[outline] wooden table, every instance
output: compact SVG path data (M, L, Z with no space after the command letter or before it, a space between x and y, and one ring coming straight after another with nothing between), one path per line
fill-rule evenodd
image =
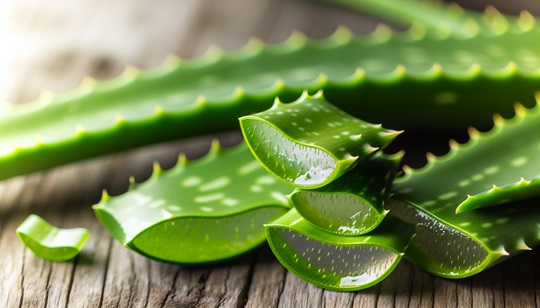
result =
M402 262L391 276L377 286L359 292L345 293L326 291L308 284L286 271L273 256L267 246L227 263L201 267L186 267L152 261L124 248L110 237L97 221L90 206L98 201L104 188L112 194L119 194L127 189L129 176L133 174L139 183L150 175L153 161L157 160L166 168L173 166L179 152L186 152L191 159L200 156L208 150L210 140L214 135L209 137L178 141L96 159L0 183L0 307L160 307L241 307L329 307L448 306L453 307L488 306L538 307L540 303L540 249L525 253L469 279L445 280L426 273L407 262ZM5 4L0 14L0 21L9 26L0 46L0 97L16 103L32 100L44 89L56 92L76 87L85 75L105 79L118 75L128 63L144 69L156 66L170 53L188 57L199 55L211 44L230 49L241 47L251 36L257 36L268 42L281 42L294 30L302 31L311 37L323 37L332 33L338 24L346 25L359 34L369 32L377 25L374 19L337 7L309 1L266 0L98 1L48 1L24 0ZM28 251L17 239L15 229L29 213L35 213L62 227L86 227L93 232L81 255L71 262L57 263L41 260ZM219 135L228 145L241 141L238 131ZM513 13L517 9L501 1Z

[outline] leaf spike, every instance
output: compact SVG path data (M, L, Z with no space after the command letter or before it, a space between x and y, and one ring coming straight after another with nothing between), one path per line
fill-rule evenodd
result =
M472 63L469 69L469 71L472 77L476 77L476 76L480 75L480 74L482 70L479 64L475 62L476 63Z
M285 87L285 83L282 78L277 78L272 86L274 89L281 92Z
M126 122L124 117L122 115L118 114L117 114L115 118L115 121L116 125L121 125L125 123Z
M188 161L186 156L185 153L180 153L178 157L177 164L177 166L184 166L186 165Z
M165 114L165 110L164 110L163 106L162 106L158 104L159 105L156 105L154 109L154 113L157 115L163 115Z
M494 114L493 117L493 122L496 127L500 128L504 126L506 121L500 114Z
M317 92L310 96L311 98L316 99L324 99L324 94L322 89L318 90ZM309 97L309 93L307 91L303 91L306 92Z
M294 49L303 47L308 42L307 38L305 34L299 31L292 31L289 37L285 42L287 46L294 48Z
M155 161L153 164L153 170L152 177L155 176L159 176L162 172L163 170L158 161Z
M540 106L540 91L538 91L534 93L534 95L537 107Z
M424 38L427 32L425 25L415 20L411 24L407 31L408 35L415 40L418 40Z
M102 191L101 202L107 202L110 198L110 197L106 189L103 189Z
M245 49L252 53L256 54L262 51L264 47L264 44L262 40L257 37L250 37L247 42L244 48Z
M523 238L520 238L517 243L516 246L517 249L522 250L532 250L532 248L526 244Z
M438 63L433 63L433 64L430 70L432 75L432 76L437 77L441 76L443 71L442 66Z
M462 15L464 14L464 10L458 3L454 2L450 2L448 5L448 9L451 13L456 15L457 16Z
M52 91L48 90L42 90L38 98L39 102L40 101L46 102L49 101L54 97L54 93Z
M129 176L129 186L128 190L133 190L133 188L134 188L136 184L134 176Z
M284 105L286 104L282 102L278 96L277 95L274 99L273 105L272 105L271 109L273 109L277 108L282 105ZM302 94L303 95L304 91Z
M169 53L165 58L162 64L162 66L166 67L170 67L174 68L179 66L183 61L182 60L179 56L175 54Z
M204 107L207 103L207 101L205 97L201 95L199 95L196 100L195 105L200 108L200 107Z
M488 24L491 28L497 34L501 34L507 31L508 25L508 23L505 16L498 11L495 7L491 5L487 5L485 11L485 16L488 20Z
M127 65L125 68L123 73L121 74L124 76L132 78L136 77L140 74L140 70L136 67L132 65Z
M526 116L527 112L527 108L524 107L521 103L517 102L514 105L514 109L516 116L518 116L522 118Z
M406 69L404 65L402 64L398 64L394 70L393 73L397 78L404 78L406 75Z
M349 28L342 25L339 25L331 36L331 40L341 43L347 43L352 40L353 34Z
M85 134L86 132L86 131L82 125L78 124L79 125L76 125L75 131L75 135L77 136L81 136Z
M212 44L208 46L202 57L208 59L213 62L216 61L218 61L224 54L224 50L220 47L218 45Z
M430 152L427 152L426 154L426 158L428 162L428 164L430 164L436 162L438 158L437 157L436 155Z
M451 151L455 151L459 150L461 146L459 142L458 142L454 139L450 139L449 142L449 146Z
M494 193L501 190L501 188L497 186L494 184L493 184L491 189L489 191L490 193Z
M374 147L368 144L365 144L363 147L364 152L366 155L369 154L373 153L379 150L379 147Z
M362 68L357 68L353 74L353 75L355 79L361 81L359 80L364 80L366 76L365 70Z
M527 185L531 183L531 181L530 180L526 180L522 177L521 176L519 183L518 181L518 185Z
M317 84L319 87L323 87L327 85L328 83L328 78L326 74L322 73L321 73L317 76L316 80Z
M470 136L470 140L469 142L478 140L480 138L481 134L477 129L473 127L469 127L468 132L469 138Z
M43 145L43 141L41 135L39 134L35 134L35 144L36 146Z
M80 86L82 88L88 88L90 89L95 87L97 83L97 80L94 78L90 76L85 76L82 80Z
M375 38L376 42L381 43L383 43L391 39L393 32L387 25L383 23L379 23L374 30L370 36L374 38Z
M534 17L530 12L526 10L522 10L520 13L518 21L518 26L525 32L529 31L530 30L534 27L535 22L535 18Z
M246 94L246 93L245 89L241 86L236 86L233 92L233 96L236 98L240 98L245 96Z
M473 37L477 35L480 31L480 27L477 21L473 19L468 19L464 21L464 26L468 33L468 37Z
M219 139L215 138L216 139L212 139L211 143L210 152L208 153L212 154L216 154L222 151L223 148L222 147L220 143Z
M501 245L498 249L494 251L495 254L499 256L508 256L510 255L508 251Z

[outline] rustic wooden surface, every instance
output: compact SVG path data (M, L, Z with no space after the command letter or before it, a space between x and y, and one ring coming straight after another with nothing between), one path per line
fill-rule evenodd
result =
M407 262L402 262L390 277L378 285L363 291L351 293L329 292L305 283L286 271L277 261L266 246L236 260L212 266L190 268L149 260L124 248L111 238L99 224L89 206L99 200L102 189L106 188L112 195L126 191L129 176L133 174L138 182L149 177L153 160L160 161L166 169L172 166L179 152L187 152L190 158L198 157L208 150L210 137L179 141L97 159L0 183L0 307L243 307L389 307L443 307L536 307L540 306L540 249L525 253L472 278L454 281L438 278L424 272ZM240 47L252 36L257 36L268 42L281 42L294 30L302 31L312 38L330 35L338 24L346 25L358 33L370 32L377 23L371 18L339 8L308 1L267 0L97 1L24 1L0 2L0 98L17 103L33 100L42 90L63 91L75 87L86 74L101 79L118 75L128 63L143 68L155 67L170 53L191 57L200 54L211 44L230 49ZM15 229L29 213L35 213L62 227L86 227L93 232L81 255L71 262L55 263L41 260L25 249L16 237ZM229 144L240 142L238 132L219 135ZM515 6L507 10L518 12Z

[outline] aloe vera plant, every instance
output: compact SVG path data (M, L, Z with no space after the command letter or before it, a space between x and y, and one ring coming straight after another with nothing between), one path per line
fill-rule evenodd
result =
M95 214L106 229L122 244L146 256L165 261L190 264L212 262L234 257L259 245L264 241L263 223L270 222L285 213L291 207L284 195L292 189L272 178L252 157L244 143L233 149L223 150L215 142L208 156L190 163L182 157L173 169L164 172L156 165L152 178L141 184L133 184L128 192L120 196L112 197L105 193L100 203L94 206Z
M436 8L438 18L427 17L411 25L407 33L395 34L384 26L367 36L355 36L343 28L325 40L315 41L296 34L282 44L267 46L254 39L244 49L234 52L211 50L203 57L185 61L171 57L160 67L144 73L131 68L115 80L100 83L89 79L71 93L43 96L36 103L6 111L0 118L0 179L6 178L128 148L184 137L238 128L237 118L270 108L276 96L289 103L304 93L315 93L322 89L329 102L353 116L394 129L454 132L473 126L485 129L495 124L495 132L481 138L485 148L496 147L499 142L515 143L516 150L495 163L484 159L475 169L466 170L457 162L470 163L476 150L452 150L445 160L412 174L400 183L389 207L402 219L417 226L416 235L406 253L407 257L432 272L445 277L465 277L478 272L514 253L538 243L538 210L533 199L524 199L536 194L537 179L533 167L535 139L523 153L521 140L511 137L518 131L529 138L534 115L526 116L521 124L499 130L501 120L491 121L493 112L508 118L514 114L513 102L520 101L527 109L535 106L534 93L538 88L540 61L539 26L530 14L524 13L518 18L507 18L492 10L484 15L461 13L455 7L449 15ZM228 162L224 153L217 164L211 157L192 164L181 163L172 171L161 173L158 168L150 181L119 197L106 196L95 208L97 215L112 235L125 245L156 259L184 263L210 262L228 258L248 250L264 240L261 225L281 215L288 207L282 197L288 187L265 196L260 203L253 199L240 203L241 198L251 198L244 190L232 199L220 189L239 183L230 178L244 164L245 170L258 167L248 156ZM374 228L386 214L382 195L372 206L379 214L368 235L357 237L343 237L317 229L294 211L266 229L268 238L279 259L302 278L326 288L354 290L372 285L386 276L399 260L413 232L409 225L406 232L388 231L385 217L380 227ZM364 245L378 247L370 257L383 261L357 267L345 257L336 271L314 251L315 246L333 257L333 249L366 253ZM417 13L432 9L408 0L401 17L407 24ZM249 189L256 195L273 178L260 174ZM352 167L352 160L348 160L334 177L319 182L315 187L327 184ZM382 5L397 1L381 0L375 10L383 15L396 17L397 9L388 12ZM214 164L224 168L222 178L202 179L215 170ZM500 204L511 203L500 207L480 209L457 215L455 211ZM178 203L191 198L195 202L186 208ZM179 182L190 188L180 196ZM311 259L294 259L301 251ZM431 189L441 177L446 182ZM187 249L171 250L171 245L182 246ZM251 135L261 133L255 124ZM204 196L205 189L218 191ZM507 227L515 230L509 236ZM141 205L136 210L131 203Z
M210 51L203 57L184 61L171 57L161 67L145 72L130 69L114 80L97 82L87 79L78 89L66 94L42 96L37 102L5 111L0 117L0 179L28 173L95 156L162 141L238 128L237 118L269 108L277 95L286 102L296 99L305 90L313 94L322 88L327 99L345 112L373 123L382 123L386 127L408 131L425 130L452 132L464 130L471 125L482 128L490 127L493 112L510 117L514 101L520 101L528 108L534 104L532 93L538 89L539 45L535 44L540 30L533 19L523 17L512 29L496 35L478 35L465 39L451 37L444 39L427 36L414 27L407 33L394 35L389 29L380 28L370 35L357 37L342 28L327 39L319 41L308 40L300 34L295 34L283 44L267 46L254 39L244 49L233 52ZM414 98L406 99L413 92Z
M90 234L88 230L84 228L66 229L60 229L50 224L42 218L36 215L29 215L20 225L16 231L19 238L34 254L44 259L54 261L66 261L71 259L78 255L87 239L89 238Z

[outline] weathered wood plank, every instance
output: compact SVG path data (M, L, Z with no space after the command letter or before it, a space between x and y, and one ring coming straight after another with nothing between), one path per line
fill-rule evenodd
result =
M153 161L158 161L166 168L173 166L179 152L187 152L190 158L200 157L208 150L210 138L160 145L94 160L0 183L0 275L0 307L194 307L455 307L540 306L540 253L538 249L510 260L472 278L460 280L447 280L435 277L406 262L402 262L390 277L378 285L360 292L346 293L321 290L297 278L282 267L266 245L236 260L210 266L188 267L152 261L124 248L110 237L95 219L89 206L98 201L104 188L114 195L127 190L129 176L134 176L137 182L145 180L151 173ZM0 100L23 102L33 99L44 89L61 91L76 87L86 74L102 79L118 75L128 63L144 68L156 66L171 52L187 58L200 54L210 45L217 45L227 49L239 48L254 34L267 42L280 42L296 29L314 38L329 35L340 24L345 24L358 33L370 32L377 21L359 14L318 2L274 0L231 0L227 1L197 0L173 1L81 1L73 2L24 0L13 4L3 15L11 26L8 42L21 48L2 56L0 76L6 76L0 87ZM22 246L15 234L16 227L29 213L35 213L62 227L82 226L91 229L92 235L81 255L71 262L48 262L37 258ZM240 141L238 133L222 135L228 145Z

